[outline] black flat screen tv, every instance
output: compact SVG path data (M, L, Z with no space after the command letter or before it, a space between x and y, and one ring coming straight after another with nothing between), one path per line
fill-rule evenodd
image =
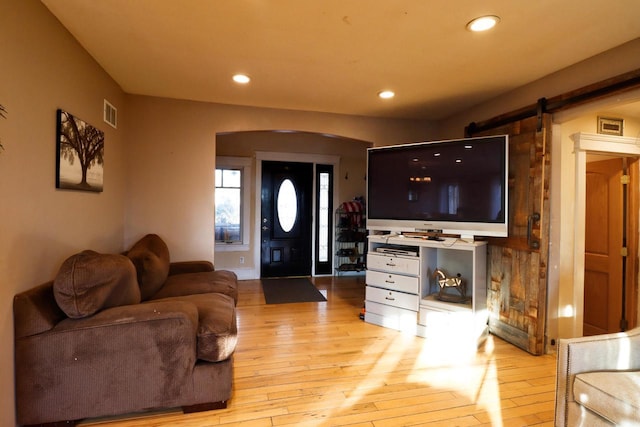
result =
M425 232L456 235L469 239L477 236L508 237L508 135L495 136L405 144L368 149L367 180L367 229L394 232Z

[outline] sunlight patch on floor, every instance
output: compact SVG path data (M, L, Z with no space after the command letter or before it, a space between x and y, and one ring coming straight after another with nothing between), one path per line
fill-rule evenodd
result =
M370 345L364 353L378 354L382 355L370 370L370 375L367 375L364 380L360 382L353 392L349 394L340 406L336 408L336 412L341 412L348 408L353 407L362 400L375 389L383 387L387 382L387 373L393 372L393 368L400 365L404 354L402 350L405 341L416 339L412 337L398 333L393 339L381 339Z
M482 345L478 347L474 341L464 340L454 336L440 336L425 339L425 343L420 354L415 363L413 372L408 380L427 384L432 387L453 392L458 395L462 396L488 414L492 426L502 426L501 401L496 367L493 355L494 344L491 335L486 339Z

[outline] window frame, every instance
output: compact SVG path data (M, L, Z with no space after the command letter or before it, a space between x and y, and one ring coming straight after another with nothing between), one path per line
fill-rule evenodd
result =
M248 251L250 247L250 235L251 231L250 216L251 170L252 158L220 156L216 158L216 164L214 170L214 229L215 231L215 191L216 187L215 178L215 169L237 169L241 170L241 212L240 225L242 238L242 242L229 243L216 241L214 232L214 243L215 251L223 252L244 251Z
M333 247L334 233L334 208L333 210L335 193L334 181L335 183L334 170L337 168L332 164L315 163L315 189L316 193L315 220L314 265L316 275L330 275L333 273L334 251ZM320 233L321 217L320 194L322 190L320 180L320 175L327 172L328 178L327 223L328 230L327 241L327 261L320 261Z

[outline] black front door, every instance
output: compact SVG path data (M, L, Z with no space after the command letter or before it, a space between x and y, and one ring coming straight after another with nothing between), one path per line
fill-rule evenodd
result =
M309 163L262 161L261 217L261 277L311 276L312 256L312 214L313 180L313 164Z

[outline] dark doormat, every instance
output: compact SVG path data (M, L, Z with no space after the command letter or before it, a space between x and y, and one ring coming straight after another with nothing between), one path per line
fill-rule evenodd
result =
M304 302L319 302L326 301L326 299L311 282L308 278L275 278L271 279L261 279L262 286L265 298L266 304L278 304Z

